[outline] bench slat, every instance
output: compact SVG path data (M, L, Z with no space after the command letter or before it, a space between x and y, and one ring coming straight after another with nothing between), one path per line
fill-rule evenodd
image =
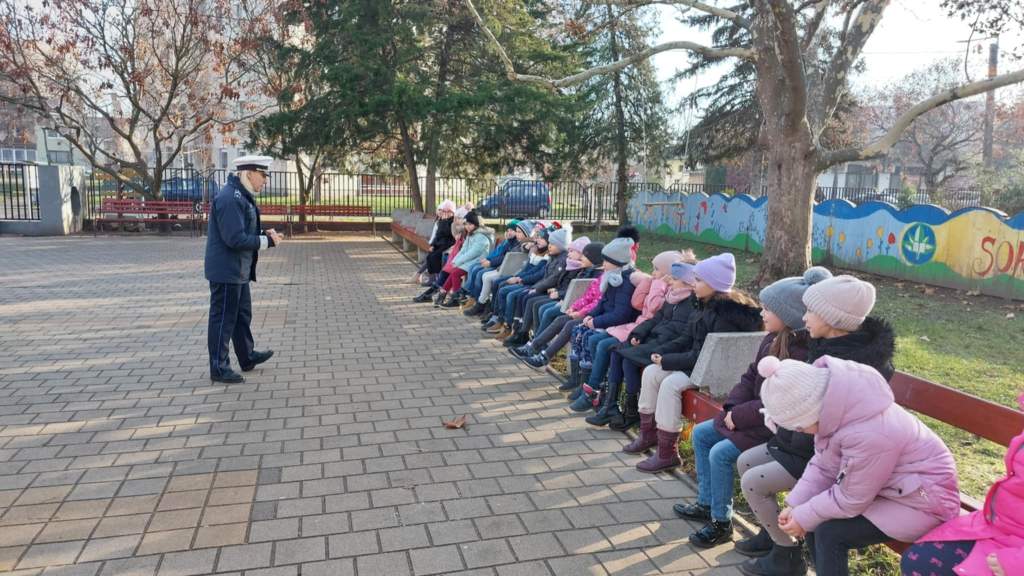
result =
M940 384L935 383L898 371L893 377L890 383L898 404L904 407L944 422L975 435L982 437L1005 446L1024 429L1024 413L977 397Z

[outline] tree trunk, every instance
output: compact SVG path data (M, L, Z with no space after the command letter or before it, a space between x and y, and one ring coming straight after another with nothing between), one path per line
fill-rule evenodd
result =
M807 155L808 141L801 137L810 134L790 136L769 132L768 165L766 176L768 203L763 256L757 282L758 287L783 277L800 275L811 265L811 241L813 206L816 179L818 174L814 158Z
M418 179L416 162L412 139L408 129L408 126L403 118L399 117L398 122L402 141L403 157L409 183L409 192L414 211L423 213L424 209L423 199L420 192Z
M628 143L626 131L621 72L614 72L613 77L613 91L615 115L615 131L616 179L616 200L617 218L621 226L628 223ZM609 23L611 62L617 62L620 58L615 15L610 4L606 8Z
M439 152L440 124L438 112L436 110L431 113L428 125L427 144L427 163L425 185L425 211L432 214L436 208L436 176ZM450 48L455 30L450 26L446 26L438 57L438 73L434 96L435 105L445 96L450 66Z

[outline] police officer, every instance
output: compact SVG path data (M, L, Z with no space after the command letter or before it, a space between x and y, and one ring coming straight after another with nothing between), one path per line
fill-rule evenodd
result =
M256 267L259 251L278 245L284 238L273 229L261 230L260 215L254 196L264 187L273 158L249 155L238 158L233 162L236 174L229 175L226 185L214 196L211 207L205 258L205 275L210 284L211 296L208 330L208 342L211 381L227 383L244 383L244 377L231 369L228 342L233 342L235 353L242 371L249 371L270 358L274 351L255 352L250 325L252 317L251 299L249 282L256 280Z

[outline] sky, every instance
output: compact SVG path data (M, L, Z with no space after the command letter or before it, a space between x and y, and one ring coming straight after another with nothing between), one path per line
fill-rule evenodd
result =
M939 59L953 57L963 60L967 46L964 41L971 37L970 25L956 18L951 18L941 9L939 0L894 0L887 10L881 22L864 49L865 72L853 79L853 90L863 90L895 82L906 75ZM709 34L685 26L676 20L677 8L662 5L660 9L661 42L676 39L690 39L706 43L710 42ZM712 85L728 66L720 66L716 70L696 79L664 84L670 102L674 105L697 86ZM980 79L986 75L989 40L974 35L967 64L973 79ZM655 55L654 62L660 79L666 81L679 69L687 66L686 52L676 51ZM1004 72L1020 68L1024 63L1010 61L1004 51L1000 51L1000 70ZM676 122L681 127L688 125L697 113L689 111L677 115ZM1011 42L1021 43L1023 34L1019 32L1001 40L1004 46Z

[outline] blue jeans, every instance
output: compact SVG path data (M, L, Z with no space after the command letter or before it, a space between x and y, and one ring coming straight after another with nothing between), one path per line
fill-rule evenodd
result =
M499 289L495 301L495 306L494 311L501 318L505 318L507 314L511 314L508 310L509 307L514 307L514 297L520 293L526 292L529 288L518 283L513 285L507 285ZM512 319L508 317L507 324L511 324Z
M468 271L465 279L463 283L463 290L470 294L479 294L480 288L478 287L474 293L473 287L477 285L481 278L483 273L490 269L487 269L477 262L471 265Z
M560 307L561 306L561 302L555 301L542 305L540 311L540 319L534 333L539 334L543 332L557 316L562 314Z
M531 287L523 287L522 290L511 292L506 298L506 304L503 309L503 313L506 325L511 325L517 316L517 312L521 314L524 301L531 296L529 293Z
M588 338L588 345L590 348L590 356L592 359L592 364L590 376L588 383L592 388L597 389L604 380L608 370L612 348L622 343L617 338L605 332L598 332L594 331Z
M715 430L714 420L707 420L693 427L692 439L698 483L698 492L697 503L711 506L711 515L713 519L722 522L730 521L733 513L734 472L735 464L741 452L733 443Z

